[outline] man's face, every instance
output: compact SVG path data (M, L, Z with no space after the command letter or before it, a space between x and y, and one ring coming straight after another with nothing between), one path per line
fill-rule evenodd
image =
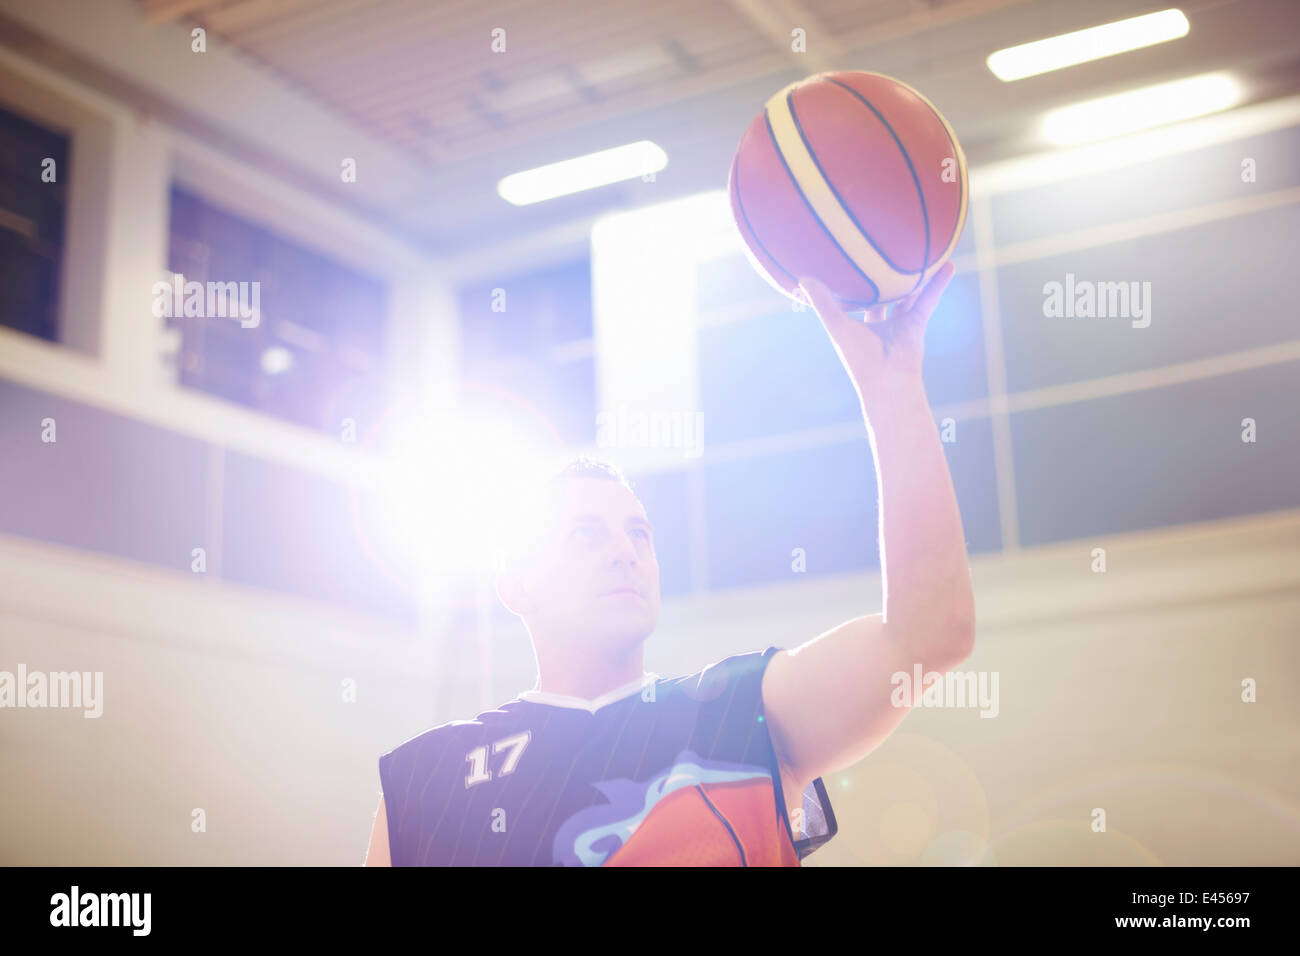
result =
M653 530L638 498L620 482L601 478L571 477L562 480L554 520L538 558L521 576L515 610L553 639L597 642L603 649L614 650L634 645L648 637L657 624L660 607L659 570L654 549Z

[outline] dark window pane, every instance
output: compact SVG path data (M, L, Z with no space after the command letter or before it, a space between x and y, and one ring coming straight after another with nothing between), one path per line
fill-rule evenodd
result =
M1028 545L1209 520L1300 506L1300 363L1291 362L1183 384L1020 413L1011 416L1021 541ZM1241 442L1242 419L1257 420L1257 442Z
M64 222L68 188L70 146L68 137L42 127L5 110L0 110L0 325L51 341L57 341L58 291L62 258ZM42 182L44 160L54 159L55 182Z
M462 286L457 295L462 322L464 358L469 362L500 356L533 354L550 347L591 338L593 333L590 262L586 258L561 266L520 275L496 277ZM493 311L494 305L499 308L504 304L504 311Z
M860 441L711 466L705 469L709 578L711 588L740 586L799 577L792 567L796 547L804 550L807 574L823 574L878 566L876 488L870 449L865 435Z
M811 310L799 312L778 309L749 319L702 327L700 334L701 399L704 412L705 440L710 444L778 434L842 423L856 423L862 417L858 397L818 317ZM929 323L926 340L925 382L930 400L934 406L982 397L987 393L986 368L976 274L970 273L954 278Z
M968 418L954 418L953 425L954 440L942 443L959 505L968 554L998 551L1002 546L999 505L997 494L991 420L986 416ZM935 425L942 436L946 426L941 418Z
M1292 204L1252 214L1002 268L998 276L1009 390L1013 392L1177 363L1285 341L1295 337L1294 294L1286 271L1277 267L1278 258L1300 232L1300 205ZM1144 317L1045 317L1045 284L1056 281L1065 290L1069 273L1077 291L1083 282L1136 284L1151 322L1143 329ZM1146 302L1145 283L1150 282L1150 302Z
M815 313L778 311L745 320L704 327L700 332L700 376L705 446L839 423L852 423L861 418L857 395Z
M338 435L343 418L353 418L362 433L390 401L382 377L386 345L386 288L384 283L240 218L184 190L173 187L168 269L196 282L259 283L259 323L245 328L237 318L173 316L167 323L182 329L182 350L179 373L180 383L292 422ZM272 360L287 356L288 368ZM250 284L245 304L252 305Z

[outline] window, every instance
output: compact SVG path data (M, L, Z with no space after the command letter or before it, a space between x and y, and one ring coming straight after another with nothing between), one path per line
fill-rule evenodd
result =
M225 315L173 315L164 321L182 332L178 373L181 384L295 423L337 435L342 420L374 421L388 402L381 374L385 353L386 289L383 283L227 212L192 193L172 187L168 270L209 290L204 303L212 301L209 283L239 283L239 301L224 308ZM250 307L255 302L259 310L254 318Z
M0 109L0 325L53 342L58 340L58 299L68 187L70 142L68 137L36 125L12 113Z
M590 260L585 258L553 268L510 278L485 280L464 286L457 292L463 331L463 368L466 381L510 391L531 405L547 419L565 443L584 444L594 440L596 424Z

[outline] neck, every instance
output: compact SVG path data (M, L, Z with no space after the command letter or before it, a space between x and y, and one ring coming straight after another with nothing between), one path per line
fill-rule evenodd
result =
M534 689L544 692L592 700L620 687L642 679L644 675L643 645L639 642L620 653L594 657L579 648L572 649L551 647L537 653L539 675Z

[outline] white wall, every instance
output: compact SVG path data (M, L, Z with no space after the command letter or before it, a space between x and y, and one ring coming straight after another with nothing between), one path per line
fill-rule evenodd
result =
M991 845L997 863L1271 865L1300 863L1300 512L1080 543L973 561L979 620L976 652L963 668L999 673L999 715L988 720L973 710L917 710L866 760L827 779L841 834L807 861L819 865L945 863ZM378 793L377 756L407 737L445 720L474 716L482 673L471 637L461 636L456 659L403 629L299 601L8 538L0 540L0 670L102 670L105 683L102 717L55 709L4 711L0 728L0 864L356 864L361 862ZM727 654L798 643L852 616L879 611L879 579L865 574L803 582L666 602L660 626L647 645L646 667L665 676L693 671ZM501 702L533 683L528 644L517 635L499 642L495 687ZM1258 703L1240 703L1242 679L1258 681ZM1107 834L1088 829L1095 806L1109 814ZM1092 548L1107 548L1107 573L1091 572ZM190 832L195 807L206 811L207 833ZM342 700L343 679L356 680L356 703Z

